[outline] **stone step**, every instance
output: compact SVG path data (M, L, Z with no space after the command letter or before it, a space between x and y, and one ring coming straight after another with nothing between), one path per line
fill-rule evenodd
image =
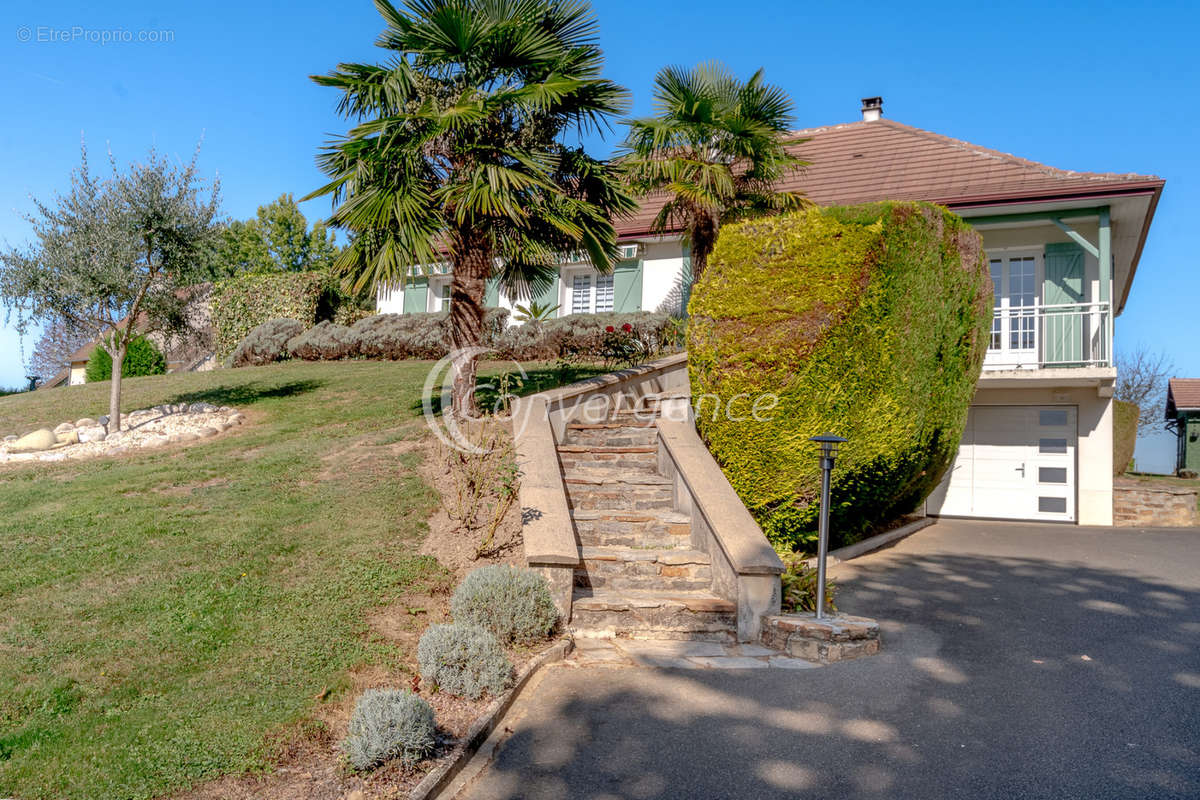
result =
M579 588L575 589L572 608L571 628L584 635L644 639L684 639L730 642L736 641L736 609L734 603L705 591L658 591Z
M606 446L562 444L557 447L560 464L565 472L577 468L608 468L641 473L652 473L657 471L658 451L657 446Z
M632 547L585 547L580 548L581 564L575 571L575 586L611 589L656 589L674 591L707 590L713 585L709 554L695 550L671 549L658 550Z
M631 469L618 476L610 473L590 474L584 471L572 470L563 472L569 507L573 509L588 510L619 510L630 511L671 510L674 505L672 480L655 474L639 474Z
M578 509L571 512L580 544L584 547L608 546L639 547L662 549L689 549L691 529L689 516L670 510L617 511L609 510L586 510Z
M567 425L563 445L586 446L590 448L601 447L642 447L657 446L657 428L652 426L638 425L604 424L591 426L584 425L576 426Z

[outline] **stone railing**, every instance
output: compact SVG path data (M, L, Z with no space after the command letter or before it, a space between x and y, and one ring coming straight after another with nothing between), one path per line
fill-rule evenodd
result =
M674 479L675 509L691 515L692 547L707 552L712 560L715 593L737 604L738 638L742 641L757 641L763 615L780 613L780 579L784 566L698 436L691 413L686 354L676 354L637 367L600 376L517 401L514 405L514 432L518 461L522 473L520 499L527 564L543 573L550 582L561 614L569 620L574 569L581 560L556 450L569 422L597 422L622 409L636 411L650 402L659 403L663 416L658 420L659 472Z

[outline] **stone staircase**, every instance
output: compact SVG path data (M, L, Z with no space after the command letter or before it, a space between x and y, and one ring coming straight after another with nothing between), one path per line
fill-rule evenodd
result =
M736 605L712 592L713 574L709 554L693 549L690 517L674 510L673 481L659 473L656 411L617 411L602 422L569 422L557 452L581 559L574 573L571 627L579 635L647 639L687 639L724 642L737 641Z

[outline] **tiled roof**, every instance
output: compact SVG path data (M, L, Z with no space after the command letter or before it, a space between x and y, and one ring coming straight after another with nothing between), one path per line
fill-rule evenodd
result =
M779 182L780 189L799 190L819 205L839 205L886 200L918 200L936 202L953 208L1029 200L1043 200L1155 190L1163 185L1163 179L1150 175L1079 172L1059 169L885 119L797 131L795 135L809 140L790 149L811 165ZM633 217L617 223L618 234L626 237L648 234L665 198L650 195Z
M1200 410L1200 378L1173 378L1169 380L1166 410L1166 419L1174 419L1176 410L1186 409L1191 410Z

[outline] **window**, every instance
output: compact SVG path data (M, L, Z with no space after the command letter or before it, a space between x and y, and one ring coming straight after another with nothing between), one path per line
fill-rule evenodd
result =
M1068 419L1068 412L1064 409L1058 409L1050 410L1039 410L1039 426L1063 426L1067 425Z
M1067 481L1067 469L1056 467L1039 467L1038 479L1039 483L1048 483L1065 484Z
M1039 454L1067 454L1067 439L1063 438L1039 438Z
M581 274L574 276L572 287L571 313L586 313L591 311L591 275Z
M451 288L449 282L442 285L440 294L441 302L440 310L445 311L449 311L450 307L450 292Z
M1066 513L1066 498L1056 497L1039 496L1038 501L1038 511L1041 513Z
M1010 349L1023 350L1033 349L1035 345L1034 331L1036 319L1033 313L1037 299L1036 282L1036 259L1030 256L1009 259L1009 289L1008 296L1010 309L1013 314L1010 332Z
M999 312L1001 308L1001 301L1003 273L1003 263L1001 259L990 259L990 270L993 288L994 302L994 309ZM994 313L992 323L990 349L996 350L1001 349L1003 338L1001 313Z
M611 312L614 308L614 282L613 277L610 273L609 275L601 275L597 277L596 286L594 310L597 312Z

